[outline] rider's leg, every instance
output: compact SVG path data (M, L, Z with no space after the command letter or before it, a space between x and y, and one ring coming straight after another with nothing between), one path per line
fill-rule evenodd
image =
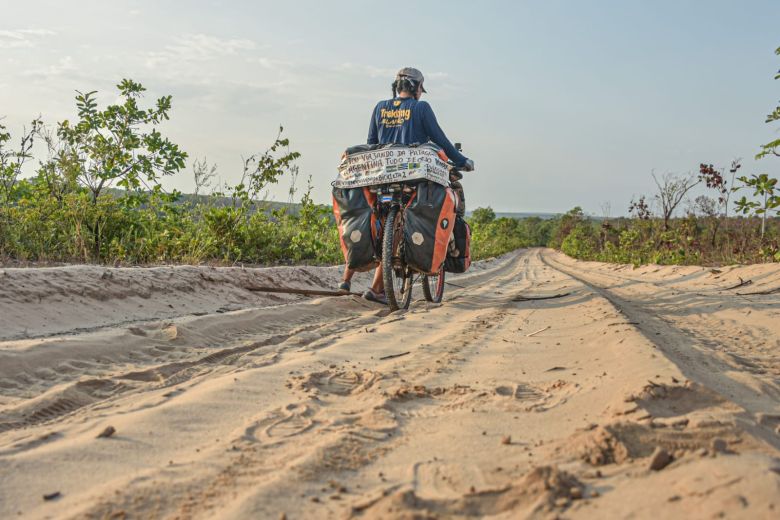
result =
M386 298L384 292L384 287L382 277L382 271L381 266L378 266L375 272L372 286L362 295L365 299L379 303L387 304Z
M382 272L381 264L375 269L374 277L372 283L371 290L375 293L380 294L384 293L384 286Z
M371 286L371 290L376 294L380 295L384 293L384 287L381 264L376 268ZM356 271L345 266L343 277L343 281L339 289L348 292L351 290L351 280Z
M354 275L355 271L347 266L345 266L343 277L343 282L339 285L339 290L345 292L351 292L351 280Z

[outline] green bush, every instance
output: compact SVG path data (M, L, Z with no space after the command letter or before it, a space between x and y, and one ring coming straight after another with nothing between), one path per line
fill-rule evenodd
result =
M595 259L598 248L597 237L596 232L593 227L589 222L580 222L566 235L561 244L561 250L568 255L577 258L589 260Z
M162 176L175 174L183 168L187 155L155 128L169 117L171 97L159 98L151 109L139 107L144 87L127 79L118 86L121 103L98 110L94 92L77 95L78 120L58 123L56 133L47 132L38 119L34 121L31 131L24 136L18 151L7 148L12 136L0 124L0 260L28 262L79 262L139 264L201 262L273 264L301 262L324 264L342 261L337 230L328 207L316 205L310 198L311 186L303 196L296 212L274 209L257 199L267 187L285 177L294 180L298 174L296 161L301 155L289 150L289 141L279 134L267 151L246 158L241 182L221 193L184 200L178 192L165 193L159 182ZM41 162L33 179L19 179L22 164L29 159L34 139L44 139L51 156ZM196 181L199 185L216 171L196 161Z
M496 218L494 211L489 208L475 208L469 221L472 233L472 241L471 245L472 261L501 255L519 248L545 245L548 241L553 222L536 217L517 219L504 217Z

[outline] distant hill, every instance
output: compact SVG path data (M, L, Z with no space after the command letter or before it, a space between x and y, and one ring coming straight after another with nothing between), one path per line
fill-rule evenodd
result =
M183 204L187 203L192 204L209 204L217 207L230 206L233 202L230 197L182 193L178 202ZM523 219L533 217L537 217L545 220L555 218L561 214L555 213L527 212L495 212L496 218L505 218ZM284 208L290 213L296 215L300 207L300 203L295 203L272 201L267 201L257 200L258 209L262 208L267 211ZM107 191L117 197L122 196L125 191L115 188L111 188ZM466 211L467 216L471 216L472 211ZM322 204L322 206L330 206L330 204Z
M556 213L547 213L525 212L495 212L496 218L512 218L520 220L532 217L537 217L545 220L554 218L560 215ZM472 212L470 211L466 211L467 216L471 216Z
M181 194L179 203L191 203L210 204L217 207L229 206L233 204L233 200L231 197L187 194ZM289 213L297 215L300 208L300 203L295 203L261 200L256 200L255 202L259 208L263 208L267 210L273 210L285 208Z
M229 206L233 204L233 198L226 196L218 196L210 195L181 193L177 202L179 204L208 204L212 206L219 207ZM255 200L258 209L263 209L267 211L275 210L285 208L290 214L297 215L300 208L300 203L279 202L277 201ZM106 192L116 197L120 197L124 195L126 191L116 188L109 188Z

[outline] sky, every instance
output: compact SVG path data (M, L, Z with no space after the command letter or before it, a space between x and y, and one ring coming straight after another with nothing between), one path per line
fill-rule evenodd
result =
M148 88L144 101L151 105L157 96L173 95L171 118L159 130L195 158L215 163L222 183L236 183L241 175L242 158L267 149L282 124L294 150L300 152L301 179L311 175L315 202L327 203L340 156L345 147L365 142L370 114L377 101L390 97L390 85L398 68L411 65L425 73L425 95L446 134L474 161L477 169L464 179L468 208L490 206L498 212L564 212L577 205L592 214L625 215L631 198L654 192L651 174L696 172L701 161L727 167L734 158L743 157L742 174L780 173L780 159L753 160L761 144L777 138L778 129L763 122L780 98L780 81L772 81L780 62L774 51L780 45L779 0L737 2L712 0L530 1L293 1L117 0L0 1L0 118L15 137L38 114L49 124L76 117L74 92L97 90L101 106L117 101L116 83L129 77ZM189 168L164 181L166 187L192 192L195 183ZM285 183L269 193L276 200L287 200Z

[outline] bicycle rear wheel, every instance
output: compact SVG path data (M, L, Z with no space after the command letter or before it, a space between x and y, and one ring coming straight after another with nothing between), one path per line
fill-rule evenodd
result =
M382 254L382 274L387 301L391 311L410 307L413 282L411 270L404 263L401 254L401 245L403 238L402 222L399 216L399 207L392 207L385 221Z
M445 279L444 265L443 264L439 271L433 275L424 275L422 281L422 287L424 296L427 301L435 303L439 303L442 301L444 289Z

